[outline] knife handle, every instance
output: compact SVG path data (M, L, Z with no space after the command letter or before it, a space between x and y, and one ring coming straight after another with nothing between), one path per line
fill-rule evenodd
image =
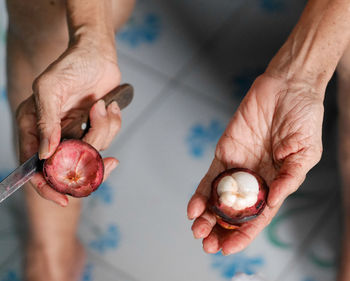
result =
M89 111L85 111L87 112L82 112L79 116L62 128L62 138L69 139L80 139L86 134L90 127L89 116ZM122 84L115 88L103 97L101 98L105 101L106 107L115 100L121 109L122 109L129 105L133 98L133 87L129 84Z

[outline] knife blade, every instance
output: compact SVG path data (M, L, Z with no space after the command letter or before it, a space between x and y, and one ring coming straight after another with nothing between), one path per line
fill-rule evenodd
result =
M36 153L25 162L16 169L0 183L0 203L2 202L16 191L23 185L30 180L33 175L39 170L41 161L39 158L38 153Z
M0 203L2 202L11 195L32 178L34 174L42 169L43 160L39 159L38 153L36 153L17 168L0 183ZM65 138L74 138L79 139L83 137L90 127L89 122L89 112L84 112L83 114L62 128L62 136ZM102 98L105 101L106 107L115 100L121 109L122 109L129 105L133 98L133 87L128 84L124 84L115 88Z

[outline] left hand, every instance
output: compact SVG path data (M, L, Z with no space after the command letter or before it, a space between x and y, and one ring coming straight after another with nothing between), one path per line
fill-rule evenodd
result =
M235 253L242 250L249 245L252 241L272 219L287 196L296 191L304 180L307 173L320 159L322 151L322 144L321 137L323 114L323 93L315 93L310 85L287 82L280 78L276 78L264 74L257 78L236 112L218 143L214 159L207 173L200 183L189 203L187 213L189 219L195 219L192 228L194 237L203 239L203 249L209 253L215 253L221 249L225 255ZM266 207L260 216L246 223L234 230L226 230L216 224L216 217L208 208L207 204L211 191L211 183L218 174L225 170L234 167L241 167L248 168L256 172L266 180L270 190Z

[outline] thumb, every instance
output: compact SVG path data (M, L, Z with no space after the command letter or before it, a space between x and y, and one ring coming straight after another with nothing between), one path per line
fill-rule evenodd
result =
M55 92L55 86L47 83L43 83L40 79L33 87L34 90L35 104L37 116L37 124L38 132L40 137L39 152L39 159L46 159L52 155L60 142L61 134L61 109L61 104L60 100Z

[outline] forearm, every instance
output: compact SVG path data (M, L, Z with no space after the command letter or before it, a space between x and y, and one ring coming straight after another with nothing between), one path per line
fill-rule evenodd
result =
M274 76L282 77L288 80L303 81L313 86L316 92L322 92L333 74L337 65L349 42L350 36L350 0L311 0L307 5L300 19L285 43L270 63L266 72Z
M102 40L110 43L114 46L114 35L113 12L112 0L66 0L67 17L67 21L70 38L71 41L76 41L85 38L89 38L92 40Z

